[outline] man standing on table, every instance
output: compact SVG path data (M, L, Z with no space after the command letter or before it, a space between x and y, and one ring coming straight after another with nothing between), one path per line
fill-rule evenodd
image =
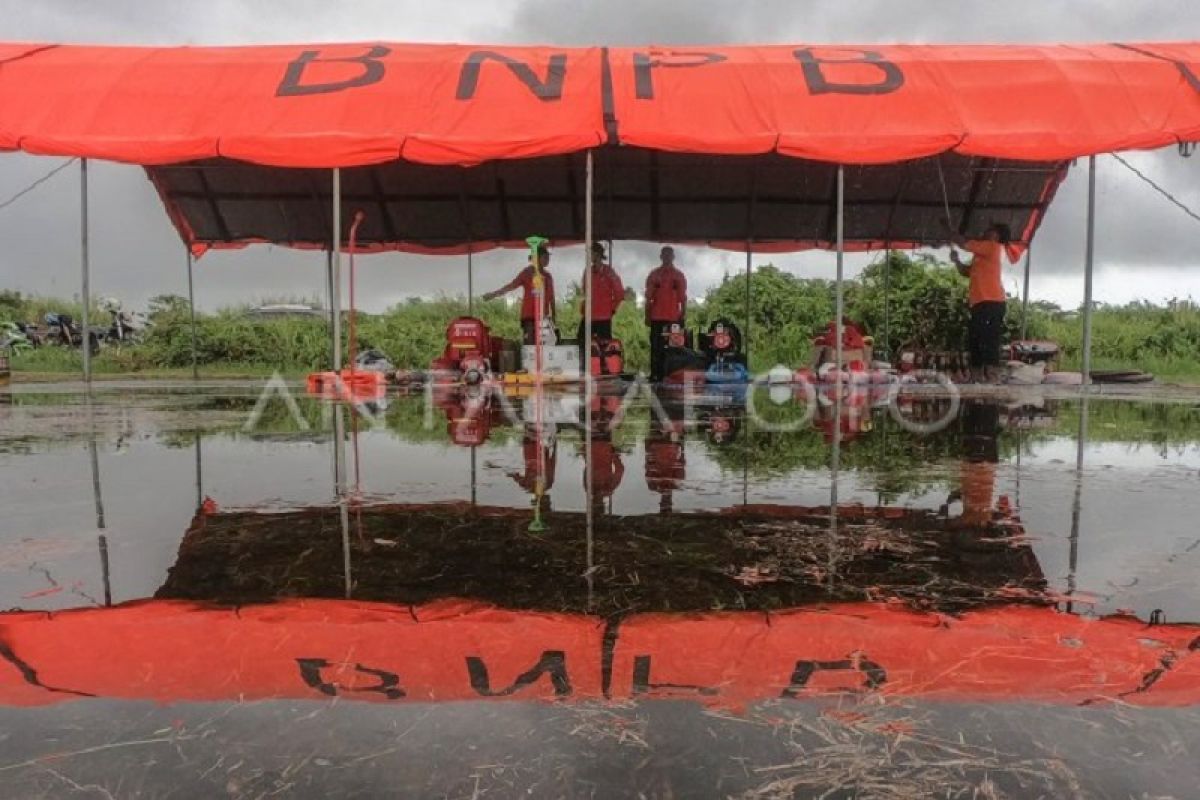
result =
M490 300L508 293L519 287L523 289L523 295L520 318L524 344L531 345L536 343L535 312L537 305L535 299L534 278L534 269L531 263L510 282L497 290L483 294L481 299ZM538 250L539 266L543 282L541 297L542 301L542 318L555 322L555 300L553 279L548 270L551 255L544 244Z
M951 241L974 255L969 264L964 263L956 250L951 249L951 258L961 274L969 278L970 319L968 333L968 347L972 380L976 382L999 382L1000 351L1005 319L1006 297L1002 282L1001 267L1005 246L1012 240L1009 225L994 222L981 238L969 240L958 234L951 233Z
M651 272L647 279L645 301L645 318L650 330L650 378L654 383L663 380L663 364L667 341L667 334L672 324L683 324L685 319L687 296L687 284L685 276L674 264L674 249L665 245L660 252L661 264Z

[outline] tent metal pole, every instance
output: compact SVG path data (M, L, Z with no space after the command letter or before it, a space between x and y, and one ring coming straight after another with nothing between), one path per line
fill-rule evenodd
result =
M750 362L751 313L751 284L752 260L751 243L749 238L746 242L746 263L745 267L746 275L745 298L745 329L743 333L743 347L748 369Z
M328 311L328 317L330 341L332 342L332 333L334 304L333 291L333 255L332 248L327 246L325 249L326 261L325 265L326 275L326 299Z
M194 278L193 274L194 260L190 247L185 247L187 274L190 330L191 362L193 380L198 380L198 349L194 289Z
M80 186L81 254L81 300L82 306L81 321L81 343L84 382L90 384L92 379L90 321L90 266L89 233L88 170L88 158L81 158ZM70 337L69 331L67 337L68 341Z
M884 289L885 294L884 303L884 336L883 334L884 350L888 356L889 360L893 359L890 346L890 306L891 276L892 266L891 261L892 251L889 247L885 252L885 273L884 280L885 284Z
M834 428L831 459L830 515L829 572L829 586L833 586L836 561L839 489L840 451L843 380L843 327L842 322L844 303L843 283L844 273L844 167L839 163L837 173L836 248L835 325L835 373Z
M332 306L332 367L334 372L340 374L342 366L342 353L341 318L342 314L341 289L341 182L340 167L332 170L331 214L332 220L332 275L333 279Z
M472 242L467 242L467 275L468 313L469 317L474 315L474 301L473 258L473 253Z
M1074 495L1069 540L1068 569L1066 592L1068 597L1073 596L1076 586L1076 579L1078 567L1080 524L1082 501L1084 452L1088 427L1088 398L1086 394L1081 398L1079 427L1077 435L1077 454ZM1072 602L1068 600L1067 610L1072 611Z
M834 454L835 458L839 456L841 403L843 390L843 334L844 295L844 166L839 163L837 175L836 244L835 330L836 339L835 348L836 357L835 364L835 421Z
M585 429L586 519L586 576L590 606L593 585L594 547L594 497L593 430L592 397L595 389L591 369L593 291L592 249L594 234L594 156L592 150L588 150L586 157L585 208L584 337L584 341L580 343L585 385Z
M1032 243L1027 248L1024 268L1022 300L1021 323L1020 336L1022 340L1026 340L1028 333L1028 312L1031 268L1032 254Z
M1085 275L1084 290L1082 352L1082 383L1086 386L1091 384L1092 297L1093 289L1095 214L1096 158L1093 154L1089 159L1088 197L1086 231Z
M85 403L89 429L88 446L96 526L99 532L106 530L106 519L102 491L98 452L98 447L92 396L89 386L85 396ZM105 606L111 606L111 587L107 536L101 532L98 536L98 542L105 602Z
M112 598L109 555L109 549L106 535L100 534L98 537L99 555L101 564L101 568L104 597L104 605L109 608L112 604Z
M197 513L202 508L204 499L203 476L202 435L198 428L194 433L195 478L196 500L196 506Z

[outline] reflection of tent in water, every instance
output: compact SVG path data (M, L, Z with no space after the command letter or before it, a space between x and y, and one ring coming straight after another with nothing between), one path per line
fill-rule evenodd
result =
M173 701L343 698L381 702L480 700L685 698L733 708L760 700L797 700L815 696L873 693L883 698L915 696L938 700L1092 703L1116 700L1136 705L1177 706L1200 704L1200 627L1180 625L1147 626L1132 618L1085 619L1042 606L991 607L950 616L908 610L884 604L851 603L765 613L737 611L693 614L637 613L614 622L592 615L503 610L463 600L408 606L341 600L297 600L233 609L157 600L105 609L0 614L0 705L41 705L92 696Z

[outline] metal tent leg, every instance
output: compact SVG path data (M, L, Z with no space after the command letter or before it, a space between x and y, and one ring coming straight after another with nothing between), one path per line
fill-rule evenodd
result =
M747 366L749 368L750 357L751 316L752 274L752 255L749 239L746 243L746 263L745 267L746 275L745 298L745 329L743 333L743 348Z
M1020 336L1022 340L1027 339L1028 333L1028 315L1032 251L1032 245L1029 245L1027 249L1024 269Z
M198 380L198 351L194 288L194 278L193 274L194 260L190 247L185 248L186 256L186 261L190 326L191 365L193 380Z
M593 587L594 557L594 474L592 453L594 433L593 429L592 398L595 388L590 369L591 359L593 292L592 247L594 235L593 219L594 203L594 154L590 149L586 156L585 207L585 262L584 336L580 346L584 372L585 400L584 408L585 422L585 472L587 479L585 488L586 496L586 567L585 571L590 607Z
M1082 362L1083 382L1084 386L1091 385L1092 298L1093 292L1094 243L1095 219L1096 156L1089 156L1089 176L1086 233L1085 273L1083 315Z
M332 173L331 214L332 220L332 273L333 277L332 306L332 367L334 372L340 374L342 366L342 338L341 333L342 313L341 290L341 181L340 168L333 168Z
M81 343L84 382L91 384L92 377L90 325L90 272L89 225L88 158L81 158L80 186L81 212L81 300L82 306L81 321ZM69 343L70 336L69 331L67 337Z

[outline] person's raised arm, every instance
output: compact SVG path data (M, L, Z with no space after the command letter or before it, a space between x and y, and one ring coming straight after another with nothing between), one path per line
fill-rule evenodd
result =
M503 286L493 291L485 293L480 297L484 300L491 300L509 293L521 286L525 270L522 270L509 282Z

